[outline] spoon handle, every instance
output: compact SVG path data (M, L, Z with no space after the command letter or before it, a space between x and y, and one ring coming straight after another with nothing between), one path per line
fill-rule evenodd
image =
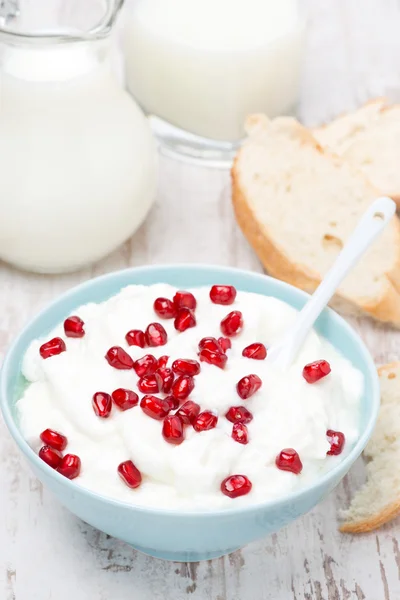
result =
M375 239L383 230L396 212L396 205L390 198L382 197L374 201L364 214L332 267L308 302L300 312L294 327L285 337L282 343L276 348L276 352L272 352L274 361L285 367L289 366L303 344L308 333L316 320L329 301L344 278L358 261Z

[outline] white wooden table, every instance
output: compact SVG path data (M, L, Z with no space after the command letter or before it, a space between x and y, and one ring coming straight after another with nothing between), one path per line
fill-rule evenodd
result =
M361 461L334 493L312 512L285 529L228 557L199 564L180 564L151 559L83 523L63 509L30 473L4 426L0 422L0 600L181 600L185 598L196 600L394 600L400 599L400 520L376 532L359 536L341 535L337 530L337 509L346 505L353 490L363 479L363 469ZM0 358L16 333L39 309L66 289L89 278L127 266L172 262L203 262L230 265L261 271L261 266L239 231L232 214L228 172L202 169L162 159L157 202L144 226L123 248L92 268L71 275L48 277L18 272L4 264L0 264ZM313 124L355 107L369 97L387 92L396 94L400 86L400 1L390 0L307 0L310 17L308 56L305 69L301 116L306 123ZM358 319L355 324L378 363L400 358L400 333Z

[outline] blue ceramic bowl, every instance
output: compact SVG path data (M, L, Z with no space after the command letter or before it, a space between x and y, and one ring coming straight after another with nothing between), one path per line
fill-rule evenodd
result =
M300 309L308 299L308 295L291 286L266 276L229 268L197 265L178 265L135 268L113 273L87 282L69 291L38 315L18 337L6 356L1 373L1 406L5 421L17 444L28 460L35 474L59 499L70 511L89 524L130 544L137 549L152 556L176 561L194 561L213 558L232 552L250 542L277 530L311 509L335 487L363 450L373 430L379 407L379 386L375 366L362 341L345 321L331 310L324 311L316 325L316 329L356 366L365 376L365 391L362 401L361 436L348 455L338 464L314 483L282 499L237 509L232 501L232 509L224 510L185 512L141 507L114 500L84 489L60 475L40 460L21 435L14 407L23 383L20 371L21 360L30 342L51 330L82 304L102 301L117 293L121 288L129 284L149 284L164 282L183 288L222 283L231 283L238 289L276 297Z

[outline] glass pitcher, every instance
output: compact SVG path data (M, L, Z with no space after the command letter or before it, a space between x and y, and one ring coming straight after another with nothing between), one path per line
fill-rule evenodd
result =
M0 21L0 201L1 207L0 230L0 258L21 268L44 273L70 271L96 261L113 250L131 236L145 218L155 196L157 158L155 144L146 119L134 101L121 87L113 76L110 65L110 35L123 0L68 2L35 3L6 0L3 4L3 17Z

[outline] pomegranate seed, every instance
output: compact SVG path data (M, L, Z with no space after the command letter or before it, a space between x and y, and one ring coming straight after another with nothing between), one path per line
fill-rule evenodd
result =
M227 356L222 352L214 352L206 348L199 353L200 361L210 363L208 364L214 365L222 369L225 367L227 360Z
M218 343L222 349L225 354L228 349L231 349L232 345L231 340L228 338L221 337L218 339Z
M67 437L56 431L51 429L46 429L40 434L40 438L43 443L48 446L56 450L61 451L65 450L68 442Z
M164 328L160 323L151 323L147 328L145 332L145 336L147 344L152 347L162 346L166 344L168 339L167 333Z
M182 405L176 413L176 415L180 417L183 423L187 425L189 424L193 424L197 418L200 412L200 406L194 402L189 400Z
M64 329L66 337L77 338L81 338L85 335L84 324L83 320L78 316L71 316L64 321Z
M267 351L265 346L261 343L253 343L248 346L243 350L242 355L245 357L256 360L264 360L267 355Z
M196 319L192 310L187 308L180 309L174 322L174 326L176 330L182 332L188 329L196 326Z
M198 432L209 430L215 428L217 424L218 420L218 416L213 413L209 411L204 411L198 415L196 419L193 424L194 429Z
M235 287L227 285L213 285L210 291L210 298L213 303L221 305L231 305L234 301L236 297L237 293Z
M242 475L233 475L226 478L221 484L221 490L223 494L231 498L236 498L247 494L251 491L252 487L252 483L246 476Z
M178 359L173 362L172 366L172 370L176 373L180 375L187 375L194 376L199 374L201 368L199 362L195 360L185 359Z
M167 368L160 368L156 371L155 376L158 382L159 390L164 393L169 394L171 390L174 380L175 376L171 369Z
M138 346L142 348L144 348L146 344L145 335L143 331L139 330L131 330L126 334L125 338L129 346Z
M187 308L195 311L197 305L197 301L192 293L185 291L177 291L173 299L174 304L177 309Z
M65 351L66 351L66 346L64 341L60 337L56 337L40 346L39 352L43 359L46 359L53 356L58 355Z
M159 356L157 363L157 367L158 369L165 368L167 365L169 358L169 356L164 355L160 357Z
M121 370L128 370L133 368L134 362L128 353L122 348L118 346L114 346L109 349L105 357L109 364L116 369Z
M300 474L302 470L303 466L299 456L295 450L291 448L288 448L281 451L280 453L276 458L276 466L281 470L289 471L295 474Z
M120 477L124 482L127 486L133 489L139 487L142 481L142 476L140 472L131 460L128 460L119 464L117 470Z
M327 453L327 455L338 455L342 453L345 442L345 438L344 433L332 430L328 430L326 434L328 440L330 444L330 449Z
M133 391L128 389L122 388L118 388L112 392L112 398L114 402L120 409L124 411L130 409L138 404L138 395Z
M104 418L108 418L110 415L112 407L112 400L111 396L107 393L103 392L97 392L93 395L92 402L93 410L98 417Z
M178 415L169 415L163 420L162 434L165 440L169 443L177 445L181 444L184 440L184 432L183 423L181 419Z
M248 423L252 421L253 417L252 413L242 406L237 406L235 407L231 407L227 412L225 416L227 420L233 423L237 423L239 422L244 423Z
M169 406L169 410L175 410L179 408L179 404L180 404L178 399L171 395L169 395L164 398L164 403L165 401L168 405Z
M303 372L303 376L306 381L311 384L314 383L328 375L331 371L330 364L325 360L320 360L308 364L304 367Z
M257 392L261 388L262 384L261 380L258 376L254 374L249 375L244 377L238 382L237 387L237 391L239 396L243 399L247 399Z
M79 457L75 455L71 454L66 454L62 459L60 464L57 470L60 474L67 478L71 480L75 478L80 474L81 468L81 461Z
M44 445L39 451L39 457L47 464L53 469L57 469L62 459L62 453L55 449L50 447L49 445Z
M166 319L170 319L175 317L177 313L177 309L174 303L170 300L166 298L160 298L162 297L156 299L153 306L156 313L159 317Z
M182 375L175 380L172 386L172 395L179 400L183 400L187 398L194 389L195 383L193 377L185 375Z
M222 347L217 339L213 337L208 337L200 340L199 345L199 350L203 350L205 349L209 350L213 352L223 353L224 351Z
M150 417L157 420L161 420L169 414L170 408L169 403L162 399L152 395L146 395L141 399L140 405L144 413Z
M160 389L159 383L161 383L155 374L147 376L140 378L137 384L138 388L141 392L145 394L149 394L158 393Z
M248 430L245 424L241 422L240 422L233 424L232 434L232 438L237 442L243 444L247 444L249 440L248 437Z
M154 374L158 366L156 358L152 354L148 354L135 361L133 367L138 377L142 377L147 376Z
M233 311L227 315L221 322L221 330L224 336L228 336L228 337L236 335L241 330L243 326L243 322L242 313L239 311Z

